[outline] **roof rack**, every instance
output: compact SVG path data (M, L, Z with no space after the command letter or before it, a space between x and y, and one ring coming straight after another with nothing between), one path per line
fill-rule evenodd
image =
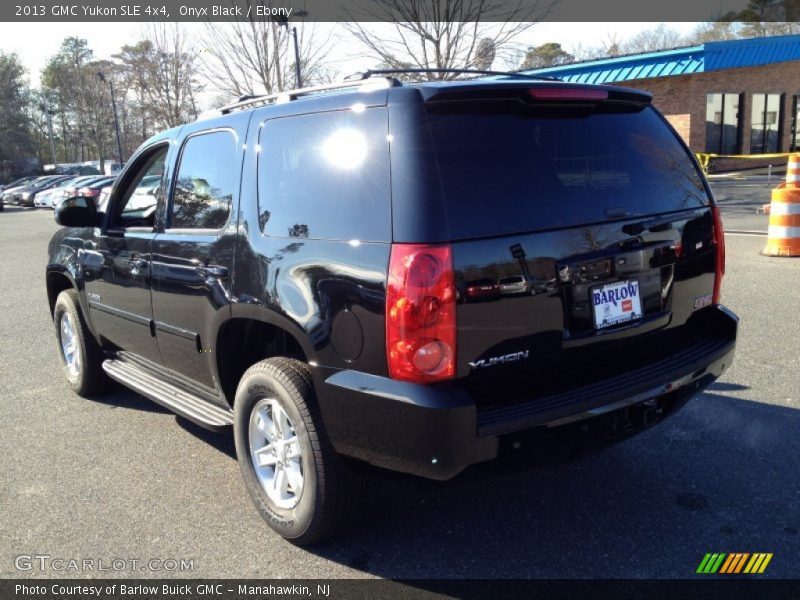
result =
M222 114L228 114L232 112L272 104L277 104L292 101L305 96L336 90L352 88L359 88L364 91L387 88L402 85L396 78L384 77L370 81L365 81L367 77L357 80L347 80L335 83L289 90L274 94L243 96L236 102L223 106L217 110Z
M382 75L387 76L408 73L420 73L424 74L433 73L445 73L500 76L527 79L554 81L559 79L549 76L535 75L511 71L512 72L472 69L450 68L393 68L391 69L372 69L355 73L345 78L347 80L362 80L367 79L374 75Z
M403 85L394 75L409 73L447 73L497 76L526 79L545 80L551 81L558 79L553 77L526 74L518 72L509 72L486 70L447 68L409 68L407 69L372 69L350 75L340 82L296 89L273 94L241 96L236 102L223 106L217 110L222 114L228 114L235 111L243 110L271 104L277 104L292 101L305 96L331 91L352 88L359 88L366 91Z

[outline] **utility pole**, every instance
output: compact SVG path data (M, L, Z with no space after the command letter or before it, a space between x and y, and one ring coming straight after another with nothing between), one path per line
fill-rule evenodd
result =
M53 129L52 122L52 114L51 114L47 92L43 89L43 104L47 120L49 139L52 158L54 168L57 163Z
M290 28L288 17L280 17L276 19L280 26L286 27L287 31L292 33L295 57L296 88L301 88L302 86L301 66L299 45L297 29L294 25ZM304 18L308 16L308 12L304 10L301 10L294 13L298 18Z
M302 86L300 56L297 29L294 25L292 28L292 30L294 41L295 60L296 74L296 86L299 90Z
M115 129L118 154L118 161L121 166L123 163L123 155L121 143L121 139L119 127L119 123L116 105L113 87L113 83L111 79L107 80L103 72L97 72L97 78L104 82L108 81L111 97L112 107Z

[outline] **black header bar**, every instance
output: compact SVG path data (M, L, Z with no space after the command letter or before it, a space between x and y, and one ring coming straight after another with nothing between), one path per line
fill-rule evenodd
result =
M406 0L382 1L370 0L129 0L4 0L0 5L0 22L219 22L254 19L326 22L360 21L365 22L409 21L409 10L417 12L413 20L434 21L440 12L435 6L447 0L428 0L413 2ZM465 0L450 6L458 6L468 21L474 20L475 11L480 7L480 20L487 22L524 21L567 22L635 22L640 21L701 22L721 19L743 21L762 21L779 22L800 20L800 7L795 0L775 0L756 12L748 9L749 0L672 0L668 2L636 0Z

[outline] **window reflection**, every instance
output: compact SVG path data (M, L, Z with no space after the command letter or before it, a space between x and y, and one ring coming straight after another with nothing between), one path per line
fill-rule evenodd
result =
M237 149L234 135L226 130L189 137L182 151L177 179L172 199L171 228L189 228L220 229L227 222L234 191L237 184Z
M751 154L758 154L779 152L780 100L780 94L754 94L752 108L751 139L750 150Z
M113 208L112 227L154 227L155 213L159 191L161 187L164 172L167 153L167 147L161 147L148 157L124 193L120 202Z
M289 228L288 233L289 237L302 238L308 238L309 232L308 225L302 224L296 224Z
M455 237L479 237L604 221L616 214L652 214L702 206L708 201L701 179L687 153L659 116L650 108L621 110L616 107L598 107L588 114L582 109L556 109L478 104L466 106L442 104L429 109L429 121L451 235Z
M740 95L728 93L707 94L706 139L706 152L722 154L736 154L739 149L740 110Z
M367 141L363 134L357 130L353 129L340 129L333 132L325 141L322 148L322 152L329 163L335 167L343 169L354 169L360 167L366 158L367 154Z
M279 118L266 121L258 139L262 149L258 159L259 220L263 232L276 237L382 241L390 240L389 159L387 136L388 121L386 108L367 108L360 113L349 110Z

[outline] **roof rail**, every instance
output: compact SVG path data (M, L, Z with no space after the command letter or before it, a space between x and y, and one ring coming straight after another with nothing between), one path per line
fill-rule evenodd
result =
M510 72L487 70L452 68L393 68L391 69L372 69L355 73L345 78L347 80L361 80L368 79L374 75L382 75L387 76L408 73L421 73L425 74L434 73L448 73L498 76L538 80L557 81L558 79L554 77L528 74L520 72Z
M358 80L347 80L335 83L289 90L273 94L243 96L236 102L223 106L217 110L222 114L228 114L232 112L272 104L288 102L309 95L342 89L353 88L360 88L365 91L380 89L402 85L396 78L382 77L371 81L364 81L365 77Z

